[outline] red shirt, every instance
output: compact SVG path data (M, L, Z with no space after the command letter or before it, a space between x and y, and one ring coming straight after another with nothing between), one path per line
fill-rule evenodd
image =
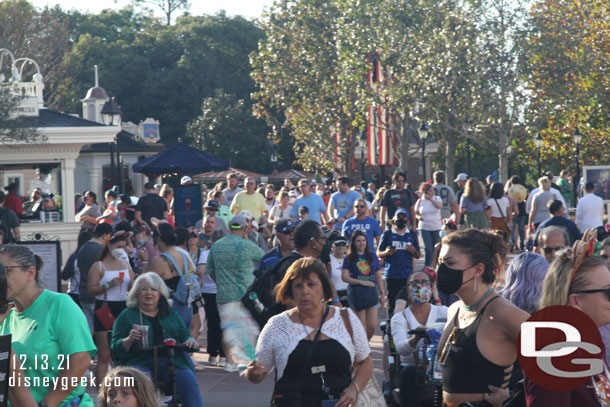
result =
M4 206L5 208L13 210L17 215L21 215L22 211L22 203L21 199L16 195L18 194L9 193L5 198L4 202Z

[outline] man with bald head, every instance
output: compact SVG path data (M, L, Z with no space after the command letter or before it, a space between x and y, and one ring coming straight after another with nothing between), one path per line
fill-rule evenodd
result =
M556 256L558 251L566 247L569 241L569 237L565 228L556 226L550 226L541 230L538 236L536 252L544 256L550 264Z

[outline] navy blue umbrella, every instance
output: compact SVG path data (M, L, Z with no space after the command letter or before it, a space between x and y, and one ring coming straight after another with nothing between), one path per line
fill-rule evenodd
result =
M165 149L157 154L139 162L133 165L133 171L140 173L153 174L167 174L171 173L188 174L198 174L211 171L222 171L228 169L229 165L226 161L219 159L187 145L179 141L177 144Z

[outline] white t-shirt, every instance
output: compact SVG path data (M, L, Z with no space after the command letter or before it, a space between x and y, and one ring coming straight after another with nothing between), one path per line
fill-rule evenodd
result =
M292 208L290 205L287 205L286 209L282 210L280 209L279 205L274 205L271 209L269 213L270 218L273 218L275 222L276 222L283 219L291 219L290 213Z
M487 204L491 209L491 217L500 218L507 217L510 210L510 202L506 196L503 196L502 198L495 200L492 198L487 199ZM497 205L495 204L497 200Z
M342 290L347 290L349 285L342 280L342 271L343 259L337 259L334 254L331 253L330 255L332 275L331 274L331 279L337 291Z
M410 306L401 312L394 315L391 320L391 326L392 334L397 351L400 355L402 365L414 364L414 358L413 354L415 349L410 346L408 341L411 337L406 333L410 330L415 329L421 325L417 320L412 312ZM428 326L436 321L440 318L447 318L448 307L444 306L438 306L431 304L431 308L425 325Z
M300 341L312 332L315 328L293 322L288 315L288 310L271 318L263 329L258 339L256 349L256 360L263 362L267 373L274 365L277 370L277 378L281 379L289 357ZM349 352L351 362L361 362L369 356L370 350L368 339L361 322L351 309L347 309L353 333L353 342L341 316L339 308L331 306L330 312L331 316L322 326L321 333L329 338L337 341Z
M217 294L217 287L215 282L207 273L201 281L201 292L207 294ZM207 264L207 259L209 254L209 250L203 250L200 255L198 265Z
M442 227L441 208L436 208L432 202L432 201L442 205L442 199L436 195L430 199L432 200L424 199L419 199L416 203L414 209L415 213L421 215L418 228L429 231L436 231L441 229Z

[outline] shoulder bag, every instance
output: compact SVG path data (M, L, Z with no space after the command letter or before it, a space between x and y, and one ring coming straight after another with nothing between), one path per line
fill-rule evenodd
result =
M373 375L366 385L358 394L354 407L387 407L383 394L374 376ZM343 308L340 311L344 324L351 337L353 343L353 332L347 309ZM354 378L355 372L355 368L352 373L352 379Z
M104 305L93 312L104 328L106 330L112 330L114 322L116 317L115 317L107 303L107 294L108 293L104 292ZM105 270L102 262L100 260L100 267Z

